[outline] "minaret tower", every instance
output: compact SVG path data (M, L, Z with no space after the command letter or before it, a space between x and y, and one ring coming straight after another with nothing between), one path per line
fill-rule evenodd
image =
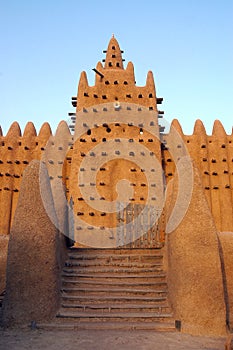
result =
M158 215L163 197L163 179L161 167L157 165L162 163L161 156L160 128L158 122L159 112L156 105L163 101L157 98L152 71L148 72L145 86L136 86L133 63L129 62L125 69L122 57L122 51L114 35L110 40L103 63L99 62L93 70L95 74L95 86L89 86L86 73L82 71L79 83L77 96L72 98L73 105L76 109L73 119L74 142L67 158L66 188L70 190L67 195L69 202L72 197L75 222L74 239L77 244L89 245L85 241L86 237L98 237L96 230L97 225L101 231L101 239L105 239L106 246L116 242L109 235L109 230L117 230L120 221L129 222L130 211L136 218L143 208L154 208ZM157 224L150 226L143 239L139 239L135 236L132 242L132 247L152 247L160 246L163 239L160 229ZM123 190L119 185L120 193L118 197L118 184L123 180L127 180L130 191ZM126 207L127 202L127 209L119 210L118 206ZM145 215L149 219L150 215L147 211ZM118 218L121 211L122 217ZM113 203L114 207L110 207Z
M79 82L77 96L72 98L72 103L75 108L76 106L76 113L86 108L104 103L117 101L122 102L138 104L144 106L161 114L164 112L158 112L157 105L162 103L163 98L157 98L156 93L153 75L151 71L148 72L145 86L136 86L134 71L134 66L132 62L129 61L125 69L124 67L122 55L123 51L121 50L118 42L113 35L109 42L107 50L102 51L106 54L106 58L102 60L104 65L99 61L93 70L95 73L95 86L89 86L86 72L84 70L81 74ZM75 123L75 117L73 117L73 123ZM75 116L76 115L73 113L69 114ZM158 117L162 117L159 114Z

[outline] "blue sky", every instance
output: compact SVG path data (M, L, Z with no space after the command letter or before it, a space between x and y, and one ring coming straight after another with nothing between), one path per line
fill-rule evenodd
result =
M0 0L0 121L4 135L13 121L17 120L23 130L27 121L33 121L38 132L43 122L48 121L54 132L60 120L68 118L67 113L73 111L70 101L72 96L76 95L80 72L86 69L90 85L95 81L92 69L103 56L102 50L106 49L113 32L124 52L124 59L134 62L137 85L144 85L148 69L153 71L157 90L157 96L165 98L162 106L168 121L178 118L186 134L191 134L195 120L199 118L204 122L207 132L211 133L214 120L220 119L229 135L232 131L233 119L233 0L173 0L116 1L42 0L36 2L27 0L15 1Z

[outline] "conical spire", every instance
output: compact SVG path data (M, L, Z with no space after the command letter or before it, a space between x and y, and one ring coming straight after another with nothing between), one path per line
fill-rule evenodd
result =
M153 90L155 90L155 85L154 81L153 72L151 71L149 71L147 75L146 85L152 89Z
M177 119L173 119L171 124L170 131L171 133L174 128L180 135L183 135L183 131L181 126L178 120Z
M223 139L226 135L226 134L225 130L222 124L219 120L215 120L214 123L212 133L212 135L216 135L215 136L220 138L222 137Z
M45 140L49 139L49 138L52 134L51 128L49 124L50 123L45 122L42 126L39 132L39 138L43 139L47 139Z
M114 36L114 34L110 40L107 51L106 50L105 68L114 69L123 69L124 67L123 68L122 52L118 43L118 42Z
M67 121L61 120L56 130L55 136L57 137L61 137L61 138L65 137L65 138L70 136L70 131L67 123L65 122Z
M199 119L197 119L194 126L193 135L196 135L200 137L201 136L206 136L206 132L203 122Z
M78 91L82 91L83 92L88 86L88 82L87 75L85 71L82 71L81 73L79 82Z
M10 127L6 136L7 138L12 139L10 138L20 137L21 135L21 130L19 124L17 122L13 122Z
M26 125L26 126L24 130L23 137L29 138L32 137L37 136L36 130L34 124L32 122L28 122Z

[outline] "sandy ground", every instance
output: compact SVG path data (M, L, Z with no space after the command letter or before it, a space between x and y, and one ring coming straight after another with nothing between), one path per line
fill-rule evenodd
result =
M163 333L136 331L127 332L121 331L53 331L31 330L0 330L0 350L48 350L108 350L138 350L199 350L203 349L214 350L224 350L224 345L227 338L202 337L192 336L179 333Z

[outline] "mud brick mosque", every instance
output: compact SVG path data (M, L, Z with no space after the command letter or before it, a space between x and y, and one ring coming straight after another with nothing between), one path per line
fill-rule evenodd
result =
M17 122L13 123L5 136L0 130L0 262L1 325L6 326L33 325L39 328L78 329L112 329L168 331L180 331L192 334L223 335L233 331L233 135L227 135L220 121L214 121L212 135L207 135L203 123L197 119L192 135L185 135L178 121L174 119L169 128L164 129L163 113L160 108L163 98L157 97L152 71L148 72L145 86L136 86L132 61L124 68L121 48L113 35L109 43L103 63L98 62L95 70L95 86L89 86L85 71L80 74L77 96L71 98L75 112L69 113L70 123L61 120L53 136L49 123L44 123L37 134L32 122L28 123L22 133Z

